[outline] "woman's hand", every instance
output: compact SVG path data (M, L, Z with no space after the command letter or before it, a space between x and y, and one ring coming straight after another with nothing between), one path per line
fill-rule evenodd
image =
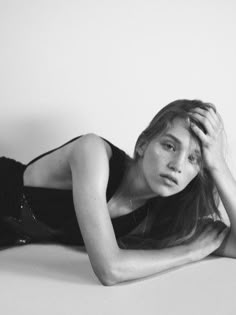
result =
M223 132L224 130L223 121L221 117L213 105L206 110L198 107L191 110L189 113L192 118L191 126L193 130L200 140L202 144L203 154L203 158L206 166L210 171L214 169L222 166L225 162L223 150ZM206 135L193 121L195 120L199 121L204 127L206 131Z
M220 221L216 221L216 222L209 223L205 225L194 241L192 241L186 245L189 251L191 260L193 261L197 261L202 259L214 252L217 248L218 249L224 240L230 229L230 228Z

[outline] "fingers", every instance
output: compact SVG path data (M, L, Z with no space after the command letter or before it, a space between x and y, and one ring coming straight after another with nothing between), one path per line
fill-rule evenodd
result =
M212 236L213 231L215 234L216 230L215 228L215 231L212 223L210 223L205 225L204 225L199 232L198 237L201 240L203 240L209 237L210 236Z
M212 226L217 228L221 228L221 227L223 228L228 226L223 222L219 220L214 221L212 218L207 218L202 221L202 226L206 227L208 226Z
M204 125L208 132L208 133L212 133L216 127L217 125L215 117L213 117L210 111L207 111L203 109L197 108L194 109L190 111L189 114L193 119L197 119L199 121Z
M223 127L223 120L221 116L217 110L216 111L216 107L215 105L211 103L209 109L210 113L211 111L212 116L217 118L218 122L220 122L222 125Z
M230 228L226 226L227 227L225 227L220 231L218 235L223 237L224 238L227 233L228 235L228 233L230 230Z
M194 108L189 111L190 116L194 119L196 119L202 123L205 127L207 131L207 133L212 135L217 131L224 129L223 120L219 113L216 111L216 107L214 106L210 106L206 109L205 109L198 107Z
M222 232L223 231L228 228L227 225L226 225L221 221L218 220L216 221L212 224L214 230L215 229L218 233L218 234Z
M219 247L221 243L222 243L225 238L227 234L230 229L229 227L224 224L224 223L220 221L215 221L211 226L208 232L209 233L210 233L214 241Z
M224 224L223 222L219 221L215 221L207 219L204 219L198 230L200 233L193 241L189 243L190 251L194 260L199 260L207 256L216 250L224 241L227 236L228 230L229 232L229 227Z
M213 234L213 238L216 238L223 233L223 236L230 228L221 221L217 220L218 221L213 221L209 223L206 223L203 227L201 234L203 234L203 237L208 234Z

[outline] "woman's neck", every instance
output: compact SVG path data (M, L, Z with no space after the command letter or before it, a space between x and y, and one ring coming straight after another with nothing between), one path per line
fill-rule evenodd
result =
M135 161L134 159L130 159L127 164L125 172L121 183L119 188L117 192L119 198L127 200L131 200L133 203L140 204L145 204L149 199L157 196L150 188L147 183L143 175L142 168L142 162L141 160Z

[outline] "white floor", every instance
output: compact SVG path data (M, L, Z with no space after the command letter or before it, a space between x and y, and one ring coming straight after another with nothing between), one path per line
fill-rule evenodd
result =
M59 245L40 245L36 244L13 248L0 251L0 282L1 314L6 315L37 315L50 314L73 315L96 315L119 315L133 314L162 315L236 315L236 260L228 258L212 256L202 261L180 267L158 275L109 287L102 286L93 272L86 252L81 247L67 247Z

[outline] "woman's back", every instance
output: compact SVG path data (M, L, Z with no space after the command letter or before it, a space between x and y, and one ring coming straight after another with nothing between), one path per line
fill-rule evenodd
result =
M75 145L79 142L82 136L71 139L71 140L56 148L38 156L28 163L24 172L23 178L24 182L24 186L37 187L51 188L60 189L65 189L72 190L71 172L70 167L68 162L68 158Z

